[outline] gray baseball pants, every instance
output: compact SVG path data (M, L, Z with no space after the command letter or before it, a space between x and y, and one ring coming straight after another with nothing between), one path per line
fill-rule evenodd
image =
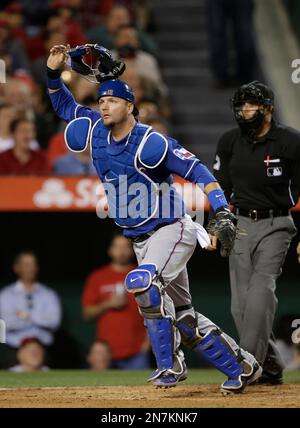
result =
M134 249L139 265L144 264L155 264L163 282L156 283L163 291L162 295L164 312L174 320L179 320L183 315L188 313L195 317L195 311L193 307L186 309L181 309L182 307L193 304L189 288L189 283L186 265L193 253L197 244L196 230L195 225L190 217L185 217L172 224L165 226L156 231L147 239L141 242L137 242L133 244ZM198 328L201 335L204 335L213 328L220 328L209 319L201 314L197 313L198 323ZM235 352L239 351L239 346L232 338L225 334L227 340ZM241 350L242 355L249 361L253 362L254 358L246 352ZM176 328L176 350L180 345L180 333Z
M231 310L240 338L240 346L254 355L259 362L264 365L265 370L274 375L284 367L281 357L273 339L272 328L277 307L276 282L281 273L283 264L291 241L297 230L291 216L286 216L255 220L238 215L238 232L233 253L230 257Z

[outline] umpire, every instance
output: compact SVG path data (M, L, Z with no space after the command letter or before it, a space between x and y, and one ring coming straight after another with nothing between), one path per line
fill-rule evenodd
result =
M291 241L297 232L289 210L297 203L300 186L300 133L294 129L278 124L273 118L274 104L274 95L272 89L257 81L239 87L231 101L234 117L239 127L225 133L219 141L214 166L214 174L230 200L238 221L238 232L233 253L230 257L231 310L240 338L240 346L253 354L265 369L259 383L274 384L281 384L284 365L274 342L272 327L277 306L276 289L276 281L280 274Z

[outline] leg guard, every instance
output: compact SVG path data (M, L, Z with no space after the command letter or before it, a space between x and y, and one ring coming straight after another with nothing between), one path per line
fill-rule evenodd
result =
M232 379L237 379L243 372L243 367L241 363L243 358L235 353L222 334L222 332L216 328L211 329L202 337L199 332L197 324L197 318L195 318L189 314L181 317L176 323L177 326L181 334L182 342L187 346L191 348L198 354L203 357L216 368Z
M232 379L237 379L243 372L243 367L241 363L242 359L234 353L227 342L222 336L222 332L219 330L212 330L206 334L197 347L195 352L201 352L204 358L222 372Z
M174 362L174 324L172 319L165 315L163 308L162 293L158 285L152 283L157 274L155 265L151 264L142 265L128 274L125 281L128 292L135 293L135 297L141 312L144 318L145 325L147 329L153 352L155 356L159 372L168 369L172 369Z
M156 358L157 366L159 370L171 369L173 366L173 328L171 320L166 318L150 319L145 319L145 325L147 329L150 342L151 342L153 352Z

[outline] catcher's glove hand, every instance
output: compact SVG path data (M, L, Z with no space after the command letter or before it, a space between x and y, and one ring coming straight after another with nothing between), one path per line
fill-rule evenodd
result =
M208 233L216 237L220 241L221 245L220 253L222 257L227 257L231 254L236 236L237 226L236 228L237 221L235 215L228 210L230 209L224 209L216 213L215 218L208 223L207 228Z

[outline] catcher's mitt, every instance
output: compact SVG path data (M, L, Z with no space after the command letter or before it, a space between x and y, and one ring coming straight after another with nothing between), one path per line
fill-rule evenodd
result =
M217 212L215 218L210 221L207 226L208 233L212 235L217 237L221 244L220 253L222 257L227 257L231 254L236 236L237 227L236 226L237 222L236 218L233 213L226 209Z

